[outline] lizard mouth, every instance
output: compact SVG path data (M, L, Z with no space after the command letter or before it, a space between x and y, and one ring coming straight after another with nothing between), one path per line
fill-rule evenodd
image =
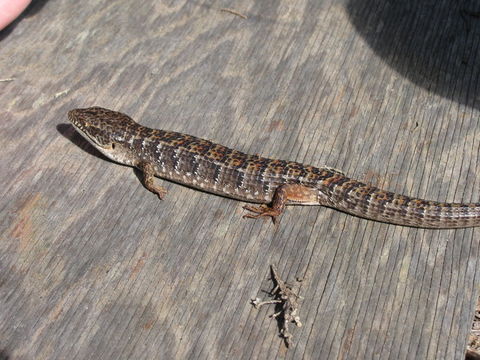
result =
M70 122L77 132L81 134L87 141L95 147L104 150L111 150L115 147L112 143L101 141L95 135L96 130L96 126L92 125L85 116L86 114L84 109L74 109L69 111L67 115Z
M71 121L72 125L79 134L85 139L93 146L96 148L99 148L103 150L111 150L114 148L113 144L103 144L97 141L96 137L90 136L90 135L88 131L86 131L86 128L88 128L88 124L84 125L74 121Z

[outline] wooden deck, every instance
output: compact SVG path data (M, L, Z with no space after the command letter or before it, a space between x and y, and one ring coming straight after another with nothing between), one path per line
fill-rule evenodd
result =
M480 195L480 23L473 2L412 0L210 1L51 0L35 2L19 21L0 33L0 95L1 108L0 217L0 359L461 359L464 355L480 280L480 229L434 231L400 227L360 219L329 209L317 207L290 207L277 227L268 222L242 219L242 203L167 183L168 195L164 202L143 188L133 170L105 160L67 124L66 112L71 108L97 105L125 112L144 125L194 134L246 152L340 169L349 175L397 192L443 201L479 201ZM254 309L249 301L270 291L269 264L275 264L282 278L294 284L302 297L299 313L303 327L290 327L296 344L287 350L269 308Z

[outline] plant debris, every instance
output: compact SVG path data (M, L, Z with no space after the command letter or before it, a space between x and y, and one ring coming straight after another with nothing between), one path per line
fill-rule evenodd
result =
M280 331L280 335L284 338L286 346L289 347L293 344L293 336L289 331L289 322L295 323L296 327L301 327L300 317L297 314L298 308L298 304L297 300L302 298L298 294L294 292L292 287L283 281L279 276L277 270L274 265L271 265L271 279L273 280L275 287L268 293L274 299L263 301L258 298L252 300L252 304L257 309L264 305L273 304L277 304L276 310L279 310L270 316L276 319L279 323Z
M244 19L247 19L247 16L233 9L225 8L221 8L220 11L229 13L240 17Z

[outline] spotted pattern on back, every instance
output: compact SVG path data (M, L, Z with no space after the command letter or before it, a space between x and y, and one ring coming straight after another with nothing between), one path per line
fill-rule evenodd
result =
M298 184L300 189L315 189L318 193L318 201L313 203L332 207L365 218L403 225L436 228L450 228L480 226L480 203L446 203L424 200L388 192L347 177L339 172L329 168L319 168L290 161L270 159L254 155L250 155L197 137L176 132L153 129L139 125L125 114L97 107L71 110L68 116L73 125L95 146L115 161L139 167L143 163L153 163L157 175L198 189L250 202L265 203L271 202L277 189L284 184Z

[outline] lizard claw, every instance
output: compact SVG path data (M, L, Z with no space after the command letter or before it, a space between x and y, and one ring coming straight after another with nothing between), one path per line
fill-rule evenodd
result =
M163 200L167 193L167 190L164 188L159 186L155 188L155 192L160 200Z
M254 218L267 217L271 217L274 224L278 223L277 222L277 218L281 213L281 212L265 205L260 206L256 206L247 205L243 206L244 209L252 212L254 214L248 213L243 215L243 218Z

